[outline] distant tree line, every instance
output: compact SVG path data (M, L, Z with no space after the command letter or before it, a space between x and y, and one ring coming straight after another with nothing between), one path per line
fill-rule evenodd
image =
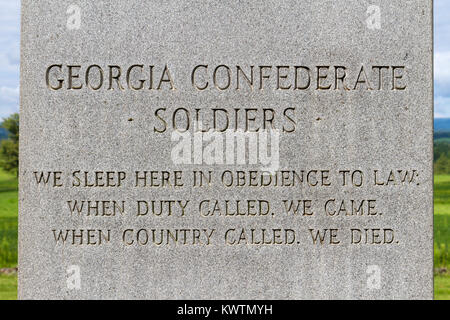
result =
M1 140L0 147L0 168L4 169L5 171L15 173L17 176L18 172L19 158L19 114L15 113L9 117L3 120L3 121L0 125L0 127L5 129L7 131L8 135L7 139Z
M434 149L434 174L450 174L450 132L435 132ZM440 137L436 140L437 135Z
M450 131L438 131L434 133L434 140L445 139L450 138Z
M8 138L8 134L7 130L1 127L0 128L0 141L4 139L7 139Z

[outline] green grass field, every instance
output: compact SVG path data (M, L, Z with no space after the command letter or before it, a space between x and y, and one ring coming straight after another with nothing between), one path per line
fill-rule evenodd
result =
M0 170L0 268L5 267L17 267L17 246L18 224L17 218L18 214L18 194L17 189L18 185L16 176L8 174Z
M435 269L447 269L447 274L443 275L435 275L435 299L441 299L450 300L450 175L435 175L434 202L434 259Z
M435 293L435 299L438 300L450 300L450 275L446 274L448 275L435 275L435 289L434 287Z
M435 268L445 268L450 269L450 175L437 175L435 178L434 211L434 235L435 239L434 250L434 258Z
M17 266L17 248L18 226L18 196L17 187L18 185L16 176L4 172L0 170L0 268L8 267L9 268ZM7 300L16 299L17 293L17 275L0 275L0 300Z
M16 300L17 298L17 276L15 275L0 275L0 300Z
M435 275L435 299L441 299L450 300L450 175L437 175L435 178L434 222L434 231L435 241L434 248L435 252L434 257L435 269L447 269L447 273ZM17 189L17 180L15 176L6 173L0 170L0 268L17 266L17 232L18 234L17 209L18 196ZM0 300L16 299L17 293L17 275L0 275Z

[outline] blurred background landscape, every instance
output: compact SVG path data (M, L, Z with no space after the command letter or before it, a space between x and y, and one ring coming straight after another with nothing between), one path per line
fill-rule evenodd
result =
M450 119L446 118L435 119L434 148L434 243L435 285L435 298L450 300L450 252L449 248L450 242Z

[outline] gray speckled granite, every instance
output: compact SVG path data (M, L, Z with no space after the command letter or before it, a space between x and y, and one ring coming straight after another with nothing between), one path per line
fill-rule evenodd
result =
M40 1L22 0L19 268L19 299L180 299L397 299L433 298L432 103L432 3L425 0L376 0L377 8L369 8L373 1L348 0L258 1ZM170 157L175 142L171 140L172 112L184 107L194 120L195 108L200 110L205 123L213 124L212 109L240 110L239 126L243 127L246 110L259 126L266 108L277 129L287 130L280 135L279 170L313 171L309 180L294 186L247 186L224 186L220 179L223 172L259 170L255 165L174 164ZM202 216L199 207L202 200L218 200L223 212L226 199L234 206L237 199L248 209L247 200L266 200L271 205L268 216ZM71 213L68 207L76 201L117 201L115 216L86 216L86 203L82 214ZM169 171L172 185L163 187L135 185L135 171ZM172 214L137 216L137 201L174 200ZM79 177L87 170L90 183L95 172L112 171L110 187L77 185ZM231 83L227 90L216 90L212 77L215 67L223 64L230 67ZM312 215L286 214L283 200L310 200ZM295 66L309 67L311 81L308 88L294 90ZM343 185L340 170L362 171L362 186ZM192 187L194 170L212 171L213 181L210 186ZM340 207L342 199L347 209L363 200L364 215L329 214ZM55 185L52 174L47 185L36 183L34 172L62 172ZM237 90L237 65L248 75L254 65L253 91L243 77ZM104 83L98 91L91 88L98 86L99 68L91 67L90 89L86 84L85 73L92 64L103 69ZM310 229L328 229L323 244L313 244ZM227 70L224 66L217 70L217 87L226 88ZM370 240L352 244L351 229L360 229ZM208 73L202 66L194 78L198 87L210 86L200 91L191 85L191 72L197 65L208 65ZM153 230L163 230L165 243L158 246L152 241ZM298 68L298 87L307 86L306 68ZM117 76L118 68L108 66L120 66L122 91L114 79L109 91L110 73ZM139 88L142 78L143 90L132 90L125 81L129 66L144 65L130 70L131 87ZM182 171L182 186L173 186L174 171ZM160 82L166 64L173 82ZM55 240L55 232L69 235L65 244ZM149 66L154 66L153 90L149 90ZM69 230L83 231L83 244ZM72 89L68 89L70 65L81 66L72 68ZM167 230L178 233L178 242L167 236ZM46 85L46 69L54 64L63 66L52 68ZM156 132L164 126L163 117L169 127L162 133ZM126 175L117 187L119 171ZM184 109L175 117L183 123ZM353 243L359 239L360 231L354 231ZM180 205L190 200L183 215ZM244 229L246 239L236 243ZM62 89L57 89L59 79L63 79ZM100 185L108 180L104 172ZM260 244L263 232L267 244ZM344 72L345 84L338 79ZM321 179L321 169L328 178ZM359 183L358 171L353 178ZM117 210L123 204L126 212ZM224 117L217 122L224 126Z

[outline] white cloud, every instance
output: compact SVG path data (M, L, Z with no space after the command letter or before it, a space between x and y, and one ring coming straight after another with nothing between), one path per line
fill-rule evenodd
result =
M19 106L6 105L2 105L2 106L0 109L0 121L14 113L19 112L18 107Z
M434 102L434 109L435 107L434 114L435 118L450 118L450 97L440 96L436 96Z
M434 76L435 96L436 101L438 97L450 97L450 51L446 52L435 52ZM448 107L450 110L450 103Z
M3 86L4 87L0 87L0 119L1 119L8 116L12 113L20 111L19 110L19 98L20 92L19 87L12 88Z
M434 0L434 19L435 41L435 49L438 51L450 51L450 22L449 18L450 8L450 1L446 0Z
M438 82L445 84L449 84L450 82L450 51L446 51L444 52L436 52L435 55L435 61L434 70L435 80Z
M10 65L17 66L21 65L20 64L20 46L18 41L11 43L11 44L8 49L7 47L6 54L6 56Z
M6 87L0 87L0 99L6 101L12 102L14 103L18 103L19 99L19 96L20 92L19 87L14 88Z
M6 85L2 80L9 79L14 79L14 81L18 81L18 78L20 66L20 49L14 44L9 45L11 46L0 48L0 79L0 85Z
M20 0L0 0L0 38L2 42L7 39L11 37L18 37L20 33Z

